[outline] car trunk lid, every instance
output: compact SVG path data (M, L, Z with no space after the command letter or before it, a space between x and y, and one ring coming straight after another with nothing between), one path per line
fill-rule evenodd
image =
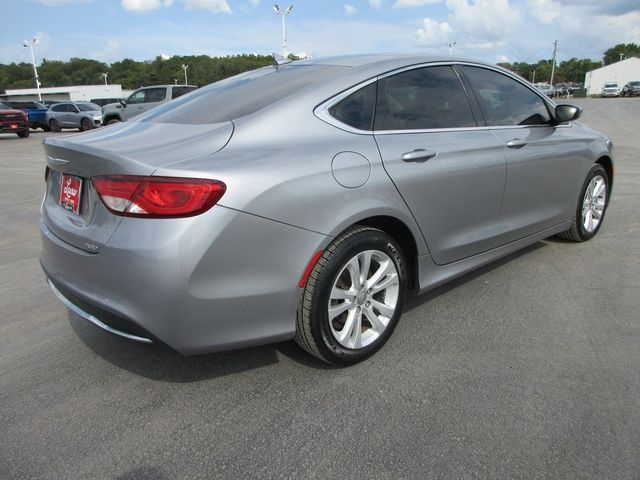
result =
M87 252L98 253L116 229L123 218L109 212L102 203L90 179L100 175L151 175L162 166L180 161L193 159L219 151L227 144L233 132L232 122L202 125L163 124L147 122L130 122L99 129L88 133L62 137L48 137L44 144L49 171L45 198L43 204L43 220L51 232L64 241ZM71 196L76 195L79 202L78 212L74 212L69 202ZM74 192L79 185L79 192Z

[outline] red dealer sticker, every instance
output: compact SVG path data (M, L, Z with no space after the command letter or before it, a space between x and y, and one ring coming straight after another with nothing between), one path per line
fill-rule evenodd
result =
M62 207L75 213L79 214L81 196L82 178L70 175L64 175L63 173L60 192L59 202Z

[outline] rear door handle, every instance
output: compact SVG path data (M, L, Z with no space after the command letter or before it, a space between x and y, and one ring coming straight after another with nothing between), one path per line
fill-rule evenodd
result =
M438 152L422 149L416 149L412 151L404 153L401 157L402 160L406 162L424 162L436 156Z
M529 143L524 140L520 139L512 139L505 144L509 148L518 149L523 147Z

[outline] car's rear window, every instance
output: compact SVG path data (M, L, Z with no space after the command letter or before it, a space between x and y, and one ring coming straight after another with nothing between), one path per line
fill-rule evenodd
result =
M312 84L323 80L350 67L330 65L287 65L277 70L271 66L248 72L211 84L154 109L143 121L163 123L194 124L227 122L254 113Z

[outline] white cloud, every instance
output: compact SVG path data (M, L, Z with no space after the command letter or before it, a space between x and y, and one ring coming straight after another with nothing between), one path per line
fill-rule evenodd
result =
M226 0L182 0L182 2L188 10L202 10L209 11L213 13L233 13L229 5Z
M563 9L561 5L552 0L530 0L528 10L535 19L545 24L549 24L561 17Z
M392 8L394 9L403 8L415 8L427 5L428 4L434 4L441 3L442 0L397 0L394 4Z
M124 9L135 12L139 12L143 13L158 9L162 6L162 2L159 0L121 0L121 4Z
M450 25L446 22L438 22L429 18L425 18L423 21L423 27L417 31L417 35L419 43L429 46L440 46L444 45L444 42L448 40L451 29Z
M249 2L253 5L251 6L257 7L261 2L261 0L249 0Z
M46 6L56 6L67 5L73 3L85 3L89 1L90 0L36 0L36 2Z
M357 13L357 10L353 5L349 4L345 4L344 7L345 14L349 16L354 15Z
M372 8L376 9L380 9L382 5L382 0L369 0L369 4Z

